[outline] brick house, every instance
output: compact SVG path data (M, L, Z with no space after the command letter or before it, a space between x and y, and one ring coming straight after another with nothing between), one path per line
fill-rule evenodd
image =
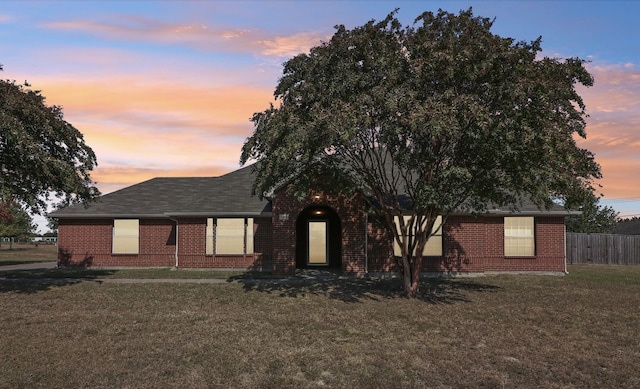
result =
M173 178L155 178L103 196L87 207L76 205L50 213L59 221L58 240L59 264L105 267L156 267L245 269L290 274L299 268L332 268L354 275L395 271L394 244L374 217L367 212L364 199L357 196L349 198L339 193L311 192L305 201L296 200L286 185L276 190L270 198L261 200L250 195L253 176L249 166L219 177ZM425 250L424 272L565 272L565 217L572 214L559 205L542 211L532 204L523 204L517 214L505 209L495 209L480 216L462 213L450 215L445 223L430 240Z

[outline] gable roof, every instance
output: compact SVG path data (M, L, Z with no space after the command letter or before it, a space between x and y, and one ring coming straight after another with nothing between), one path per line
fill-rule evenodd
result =
M59 218L150 218L180 216L240 216L251 217L271 215L271 203L267 200L261 200L256 196L251 196L251 188L254 179L251 166L247 166L219 177L154 178L102 196L96 202L90 203L88 207L78 204L52 212L49 216Z

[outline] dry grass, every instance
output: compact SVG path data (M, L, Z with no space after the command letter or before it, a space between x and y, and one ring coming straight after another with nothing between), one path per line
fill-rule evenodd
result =
M640 267L571 266L569 276L496 276L473 279L425 280L422 298L410 301L401 297L399 281L344 280L310 284L247 280L220 285L171 284L27 283L0 280L0 388L33 388L104 387L108 388L209 387L507 387L592 388L640 386Z
M37 262L55 262L57 259L57 246L54 244L41 244L37 245L25 243L13 243L10 247L10 243L3 243L0 247L0 266Z

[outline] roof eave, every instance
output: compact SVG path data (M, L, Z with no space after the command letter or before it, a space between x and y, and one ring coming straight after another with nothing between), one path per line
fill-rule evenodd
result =
M582 214L582 211L566 210L530 210L524 211L498 210L490 210L486 212L491 215L501 216L502 215L507 215L530 216L562 216L566 217L573 216L577 216Z
M167 214L134 214L130 213L124 214L117 214L95 213L77 214L62 213L58 214L48 214L47 217L59 219L140 219L163 218L167 218Z
M59 219L152 219L163 218L186 217L271 217L273 212L166 212L161 214L103 214L99 213L91 214L47 214L48 217Z
M165 212L166 217L271 217L273 212L262 212L258 211L250 212L227 212L222 211L218 212Z

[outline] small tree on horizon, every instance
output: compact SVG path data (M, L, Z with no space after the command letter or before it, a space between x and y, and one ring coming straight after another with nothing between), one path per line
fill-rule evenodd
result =
M12 247L13 239L27 236L35 231L37 226L33 222L33 220L29 214L16 202L0 202L0 237L7 237L12 238L10 241L10 250Z
M568 232L585 233L615 233L619 220L618 213L611 206L600 206L599 199L595 194L585 199L584 203L580 205L578 209L582 212L580 215L571 216L566 218L566 228Z
M580 58L565 59L539 58L541 39L530 42L521 42L491 34L492 20L475 16L470 9L456 15L441 10L436 14L426 12L416 18L413 26L403 27L393 12L380 22L372 21L350 30L340 24L331 40L287 61L274 93L277 104L253 115L254 133L243 145L240 163L256 161L253 193L262 196L287 179L298 193L305 194L313 187L362 194L403 253L398 262L407 296L418 294L423 252L439 214L445 221L448 214L462 208L475 212L485 212L488 206L517 206L520 200L528 198L540 207L551 207L553 199L559 199L567 205L578 204L593 190L592 180L600 177L600 169L592 153L577 146L573 136L585 137L585 105L575 89L576 83L591 87L593 80Z

